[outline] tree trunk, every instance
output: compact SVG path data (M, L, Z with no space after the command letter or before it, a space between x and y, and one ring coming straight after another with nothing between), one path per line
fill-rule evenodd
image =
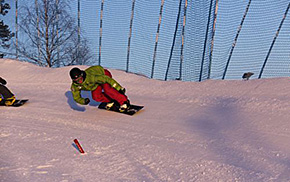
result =
M48 1L46 0L44 1L45 7L45 35L46 51L46 59L48 67L49 67L53 66L51 64L51 55L49 45L49 22L48 7L49 9Z

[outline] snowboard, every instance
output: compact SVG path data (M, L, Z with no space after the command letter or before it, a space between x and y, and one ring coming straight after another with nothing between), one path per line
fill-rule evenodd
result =
M145 106L131 105L130 107L127 111L121 112L120 112L118 107L115 105L113 105L110 109L106 109L106 107L107 103L103 102L104 103L99 104L98 108L101 109L111 111L117 112L123 114L129 115L132 116L142 109Z
M23 105L29 100L27 99L24 99L20 100L15 100L15 102L11 105L7 107L18 107ZM2 100L0 103L0 106L6 106L5 103L6 102Z

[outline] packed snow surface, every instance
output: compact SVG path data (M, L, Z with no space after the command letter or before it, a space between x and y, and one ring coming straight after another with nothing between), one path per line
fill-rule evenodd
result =
M209 80L200 82L163 81L151 79L117 70L110 70L115 78L127 91L131 103L145 106L143 110L134 116L130 116L98 109L98 103L93 101L89 92L84 92L83 97L91 98L91 103L86 106L76 104L73 100L70 90L71 81L68 72L73 67L53 68L43 68L29 63L6 59L0 59L0 75L8 82L7 87L20 99L29 99L28 103L21 107L0 107L0 182L144 182L281 182L290 182L290 78L255 79L247 81L237 80ZM77 138L86 153L80 154L73 142ZM89 66L78 66L83 69Z

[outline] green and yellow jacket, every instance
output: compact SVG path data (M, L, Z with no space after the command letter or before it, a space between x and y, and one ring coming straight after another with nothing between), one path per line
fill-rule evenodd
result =
M81 90L88 91L92 91L96 89L99 85L107 83L118 91L123 87L115 80L106 75L105 74L104 68L101 66L92 66L84 70L86 74L85 80L80 84L73 82L72 81L71 87L71 91L73 95L74 100L78 103L83 105L85 103L85 99L81 97Z

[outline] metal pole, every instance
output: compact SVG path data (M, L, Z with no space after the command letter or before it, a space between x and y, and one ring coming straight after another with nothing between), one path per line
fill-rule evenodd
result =
M16 34L16 59L18 59L18 0L15 0L15 6L16 10L15 15L16 13L15 17L16 16L15 20Z
M182 3L182 0L180 0L179 4L179 8L177 16L176 24L173 40L171 50L168 62L168 64L165 76L165 81L167 81L168 74L171 62L173 52L175 44L176 37L177 33L178 27L180 16L181 9L182 5L181 7Z
M213 54L214 40L215 31L216 27L216 23L218 8L218 0L215 1L215 6L214 19L212 31L211 44L210 56L209 61L209 65L208 78L206 79L210 79L211 74L212 58Z
M205 55L207 44L208 35L210 20L211 20L211 16L212 8L213 0L211 0L209 10L208 16L208 20L207 25L205 38L204 43L203 53L202 57L201 66L199 79L200 83L202 80L202 76L204 63Z
M183 21L182 36L181 52L180 59L180 71L178 80L182 80L182 74L183 60L183 56L184 40L185 29L186 21L186 14L188 2L189 1L185 0L184 13Z
M130 26L129 35L128 42L128 46L127 57L126 72L130 71L129 70L129 62L130 50L130 46L131 40L132 30L133 20L134 14L135 0L132 0L132 8L131 13Z
M289 10L290 3L288 3L288 6L286 10L279 26L278 30L277 30L274 38L271 45L266 57L263 65L260 72L258 79L260 79L264 70L265 66L267 62L273 47L278 36L280 31L285 19L286 19L287 14Z
M103 16L103 12L104 0L102 0L101 6L100 21L100 29L99 44L99 65L101 65L101 51L102 41L101 43L102 39L102 26Z
M157 52L158 40L159 34L161 23L162 17L162 13L164 4L164 0L162 0L161 3L159 16L159 20L157 30L155 42L155 46L154 50L153 61L152 65L151 78L153 78L154 72L155 63L156 59Z
M239 26L238 31L235 38L233 43L232 46L229 56L229 58L228 58L224 73L223 74L222 80L223 79L224 79L226 75L227 70L229 65L230 60L234 49L239 35L242 28L243 23L248 12L250 6L251 0L249 0L249 1L244 14L241 22Z
M76 57L77 55L76 60L77 64L81 64L79 60L79 55L80 41L80 0L78 0L78 38L77 42L78 40L77 45L77 54Z

